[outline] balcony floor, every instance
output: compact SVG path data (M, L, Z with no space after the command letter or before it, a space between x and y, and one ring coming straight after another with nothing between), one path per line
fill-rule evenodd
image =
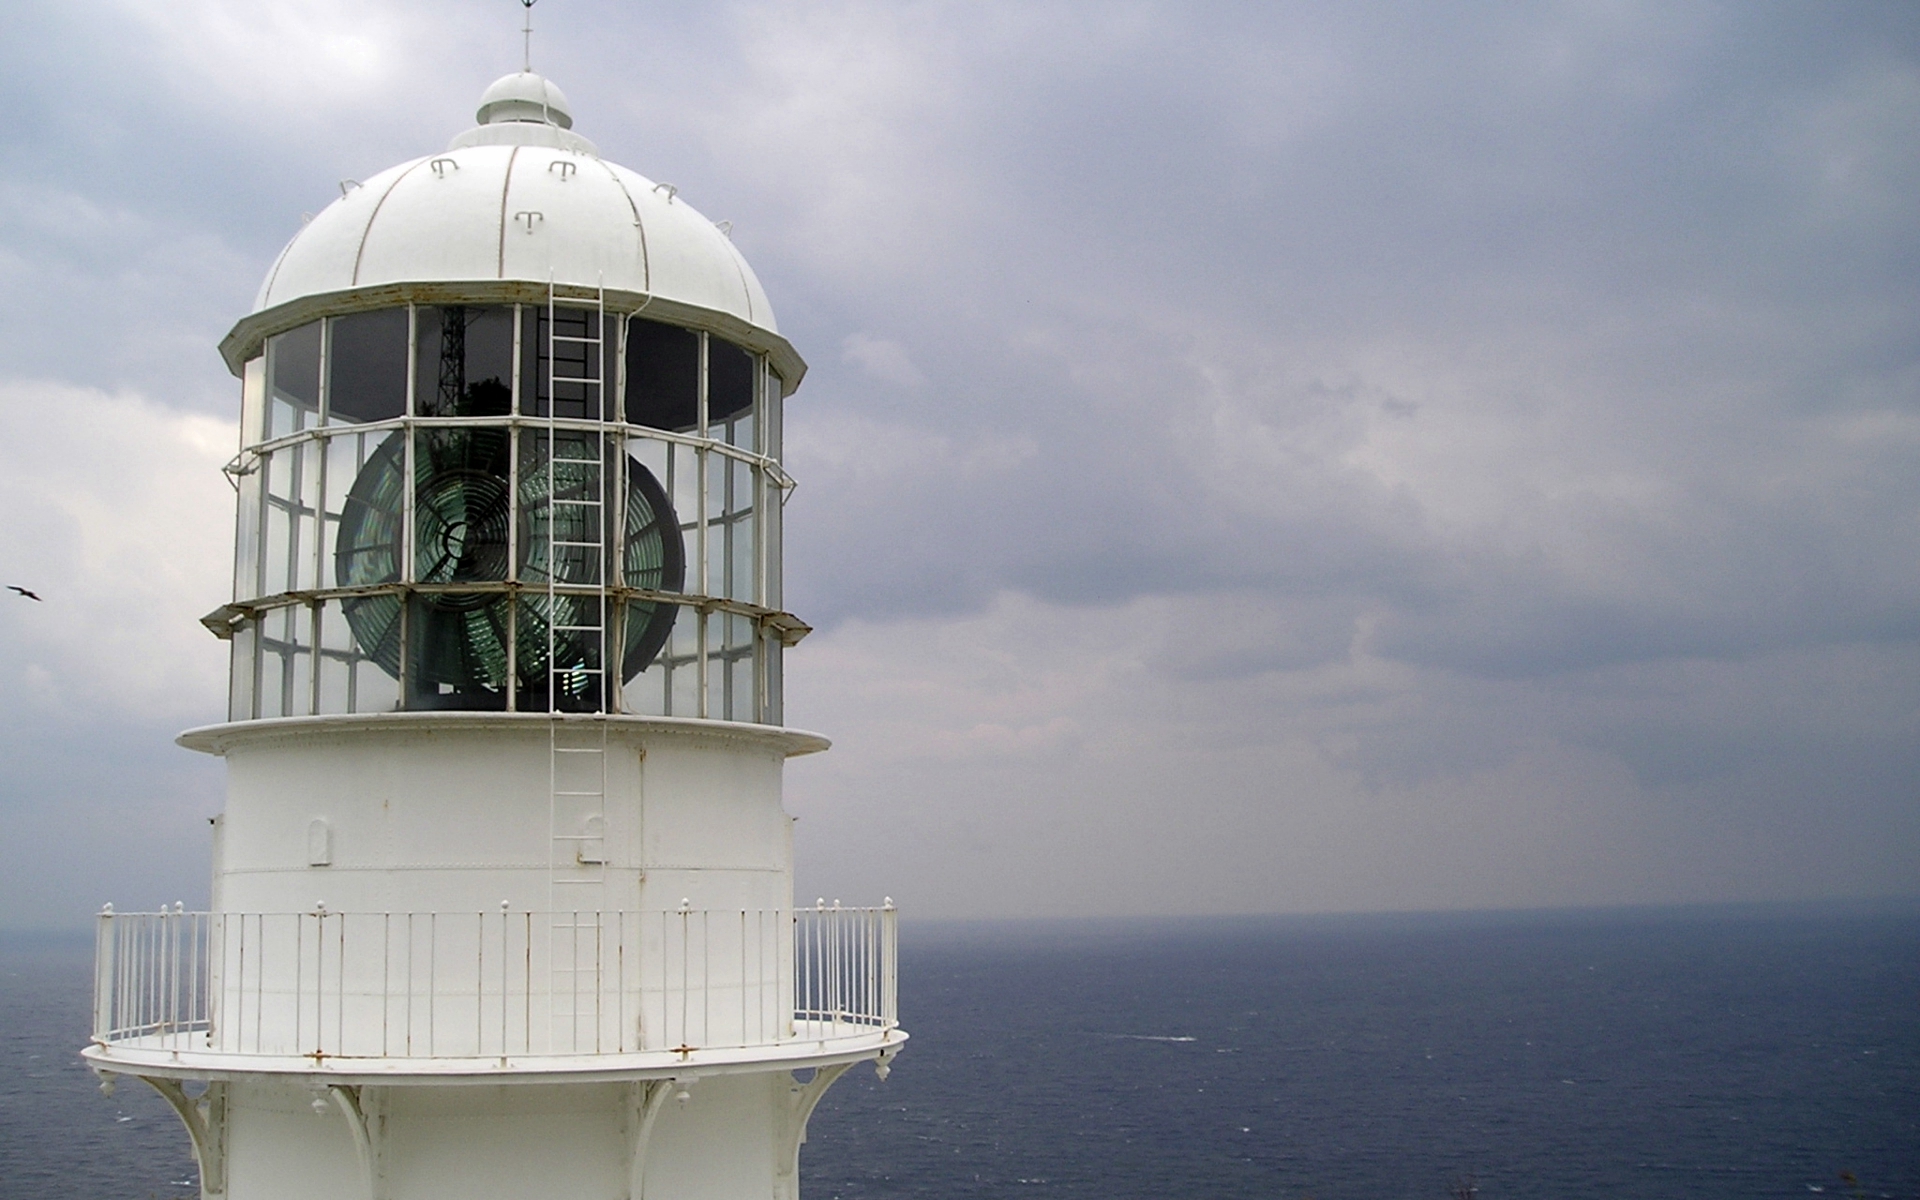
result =
M92 1043L81 1054L95 1072L200 1080L228 1080L267 1076L298 1076L344 1084L442 1085L524 1083L611 1082L813 1068L893 1056L909 1037L899 1028L833 1026L823 1022L799 1022L795 1038L757 1046L599 1054L513 1055L502 1057L396 1057L288 1056L228 1053L187 1048L193 1034L173 1034Z

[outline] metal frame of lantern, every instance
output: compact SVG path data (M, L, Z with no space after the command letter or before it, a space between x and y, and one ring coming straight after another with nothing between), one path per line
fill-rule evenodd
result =
M242 363L244 448L227 470L241 494L242 514L234 601L204 618L210 629L234 640L233 720L409 709L406 673L411 646L399 651L399 672L374 674L376 653L353 634L344 605L371 597L505 597L509 606L547 587L547 581L511 577L524 564L512 562L504 578L443 581L419 578L417 554L402 553L400 578L369 585L339 580L329 556L351 487L373 456L397 434L407 451L404 479L417 482L414 457L426 431L487 429L507 434L509 462L521 466L523 439L560 429L607 440L610 460L638 463L659 479L678 512L687 584L678 590L643 587L615 577L604 587L561 586L569 594L602 597L619 612L641 603L678 606L671 639L637 675L653 672L660 685L637 688L613 671L609 711L779 723L779 653L806 633L806 625L782 610L778 572L781 505L794 484L780 467L780 409L786 385L769 352L755 353L709 331L670 326L697 340L699 369L691 428L670 429L626 419L564 418L540 412L527 393L535 382L527 340L541 305L442 304L345 311L256 339L257 352ZM509 315L508 411L481 416L437 415L422 401L423 315L457 307ZM387 314L405 315L403 378L387 381L401 400L399 414L353 421L334 402L334 334L342 322ZM746 405L716 424L710 413L711 363L720 345L747 358L751 390ZM641 309L605 315L616 349L608 373L619 417L630 417L631 332L652 315ZM289 398L276 379L296 337L312 341L310 396ZM517 711L524 700L519 656L507 657L500 710ZM417 525L411 485L402 523L410 538ZM591 313L576 295L555 300L562 311ZM507 481L517 506L519 481Z

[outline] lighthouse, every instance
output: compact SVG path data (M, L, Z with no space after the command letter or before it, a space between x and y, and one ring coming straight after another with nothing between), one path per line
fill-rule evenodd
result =
M238 494L232 598L202 620L232 647L228 720L181 735L181 745L226 760L227 802L216 821L209 912L100 913L93 1036L83 1055L106 1089L143 1080L171 1103L191 1138L203 1197L400 1200L554 1197L793 1200L809 1114L835 1078L861 1062L884 1074L907 1037L896 1025L895 908L794 900L792 826L780 794L785 759L826 750L826 740L783 723L782 660L809 630L782 595L782 407L806 370L726 228L707 219L674 189L602 158L554 84L527 70L496 81L448 148L342 187L287 245L220 350L241 384L239 452L225 469Z

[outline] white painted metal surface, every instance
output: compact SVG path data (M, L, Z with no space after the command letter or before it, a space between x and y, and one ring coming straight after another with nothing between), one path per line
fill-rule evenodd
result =
M598 157L589 143L556 124L525 120L525 112L490 100L487 121L443 152L402 163L349 188L307 224L282 252L255 300L256 313L314 295L395 283L513 280L561 284L638 294L730 316L768 333L778 333L772 308L756 276L727 235L672 188Z
M202 1200L457 1200L542 1196L796 1199L806 1122L827 1087L856 1062L885 1071L907 1037L897 1026L894 909L794 908L791 820L780 801L784 759L827 748L820 736L756 722L781 720L779 654L745 655L743 645L793 645L807 627L779 606L779 404L805 371L731 240L674 192L597 157L557 88L526 71L497 82L455 145L352 186L291 242L221 351L244 381L235 599L206 620L236 647L229 723L182 734L181 745L225 758L229 793L216 829L212 911L102 915L91 1064L108 1088L123 1075L150 1083L180 1115L200 1164ZM562 433L644 461L673 497L694 578L673 594L611 580L606 561L567 584L505 571L447 580L418 574L420 436L475 437L497 426L513 466L476 473L514 494ZM544 690L523 689L515 666L497 711L454 691L406 693L407 657L378 659L343 611L370 596L485 604L543 599L550 615L562 591L684 607L656 668L562 713L555 632L592 634L605 672L621 611L547 625ZM450 415L420 404L418 321L443 318L438 364L468 361L445 347L470 306L512 318L509 406ZM352 586L328 575L328 536L342 542L350 480L358 482L380 445L393 446L391 526L408 569ZM696 415L608 422L607 391L627 386L633 330L662 327L699 347ZM599 419L540 411L524 370L538 313L547 317L546 396L560 387L559 301L598 320L566 344L599 363L570 384L599 400ZM722 342L748 372L752 408L710 412L709 369ZM383 319L394 327L385 375L336 395L340 373L384 361L353 338ZM632 470L568 510L604 525ZM519 514L550 533L566 523L560 502L533 500ZM599 535L549 536L547 553L605 554ZM266 702L265 646L285 642L275 702ZM307 364L276 409L282 357ZM328 667L350 667L340 698L329 691ZM507 558L531 533L508 521ZM661 694L641 707L635 689L653 677Z

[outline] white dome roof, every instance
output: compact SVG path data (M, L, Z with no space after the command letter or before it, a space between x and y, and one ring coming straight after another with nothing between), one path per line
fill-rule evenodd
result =
M448 151L395 166L349 189L306 225L282 251L256 298L253 311L222 343L222 352L236 370L270 334L328 313L415 301L484 303L544 298L549 281L573 289L606 289L610 308L649 309L652 316L713 331L770 354L791 388L805 367L782 337L758 279L725 233L666 186L598 157L592 144L573 132L566 97L539 76L521 72L493 83L482 98L479 126L456 137Z

